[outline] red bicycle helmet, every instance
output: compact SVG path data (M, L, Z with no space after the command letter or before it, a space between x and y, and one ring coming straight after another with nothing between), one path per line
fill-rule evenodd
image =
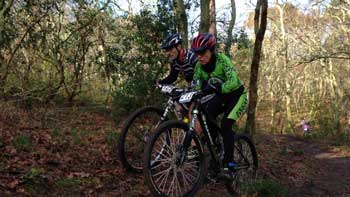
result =
M212 51L215 49L216 41L215 36L211 33L199 33L198 36L193 39L192 43L191 48L193 52L202 52L208 49Z

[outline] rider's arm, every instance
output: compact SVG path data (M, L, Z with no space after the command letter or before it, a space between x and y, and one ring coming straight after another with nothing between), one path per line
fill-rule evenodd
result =
M187 82L191 82L193 80L194 70L195 66L197 62L197 58L195 54L189 50L186 51L188 51L186 56L188 56L187 58L189 59L185 60L185 61L189 63L184 69L185 69L185 79Z
M228 93L232 92L237 89L242 85L242 83L238 77L238 75L233 64L229 58L227 56L223 55L222 57L223 69L226 76L227 80L223 83L221 91L223 93Z
M171 66L171 69L169 75L163 79L158 82L161 84L171 84L175 82L178 76L179 71L174 68L174 66Z
M186 68L188 69L185 74L184 77L187 82L191 82L193 79L194 72L193 67L189 67L191 68Z
M195 88L196 90L200 90L202 85L202 80L201 75L202 71L201 70L200 65L198 62L195 66L193 78L193 82L194 81L196 82L196 86Z

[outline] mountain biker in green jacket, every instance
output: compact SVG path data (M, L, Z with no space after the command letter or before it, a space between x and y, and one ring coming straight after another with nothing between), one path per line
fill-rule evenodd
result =
M207 114L215 118L220 114L225 113L221 125L221 135L223 136L224 148L224 158L223 162L225 170L232 170L235 165L233 158L234 134L232 127L237 120L242 114L244 112L248 102L247 93L242 82L239 78L234 66L230 59L225 54L217 53L215 48L216 42L215 36L210 33L201 33L193 39L191 49L197 55L198 61L195 67L193 81L196 82L197 88L209 94L214 93L211 99L202 99L202 105ZM222 82L222 83L207 84L210 78L216 78Z

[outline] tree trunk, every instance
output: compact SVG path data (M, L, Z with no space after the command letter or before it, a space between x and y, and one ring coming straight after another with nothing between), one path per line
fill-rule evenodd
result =
M246 132L248 132L252 137L255 132L256 128L255 121L255 114L257 102L258 95L257 94L257 86L259 69L259 65L262 45L266 28L267 18L267 12L268 4L267 0L259 0L257 1L261 1L261 7L258 8L259 4L258 2L256 7L255 12L254 22L255 24L259 24L259 28L256 34L256 39L254 44L253 61L252 59L251 69L249 89L249 101L247 121L247 125ZM261 8L261 15L260 13L260 9Z
M260 14L261 10L261 1L259 0L257 0L257 3L255 11L254 22L254 32L256 36L260 28L260 20L261 20L260 18L256 18L257 16L257 12L259 12Z
M274 92L272 91L270 92L271 106L271 123L270 121L271 127L271 132L274 133L275 133L275 123L276 111L276 107L277 101L276 103Z
M188 42L188 24L186 12L184 2L183 0L174 0L174 4L176 15L176 17L178 25L177 25L179 30L183 37L184 42L183 43L184 47L187 48Z
M216 11L215 0L210 0L209 4L210 10L210 19L209 32L213 33L212 34L216 35Z
M227 34L227 40L225 44L225 48L224 49L226 55L231 56L231 53L230 53L233 40L233 36L232 34L235 23L236 17L236 9L235 0L231 0L231 18L228 29Z
M282 6L278 4L278 1L275 2L279 11L280 18L281 32L281 36L284 53L284 72L285 78L284 76L286 92L285 99L286 110L287 120L288 129L291 129L293 131L292 121L291 98L292 93L291 84L289 78L288 65L289 67L288 41L286 35L286 33L284 23L284 13L283 8L284 10L284 5Z
M210 12L209 5L209 0L201 0L200 3L201 12L200 17L200 22L199 31L200 33L204 33L209 31Z

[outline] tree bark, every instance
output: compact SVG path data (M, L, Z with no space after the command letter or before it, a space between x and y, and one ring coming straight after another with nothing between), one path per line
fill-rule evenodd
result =
M210 10L210 17L209 32L215 35L216 35L217 30L216 29L216 11L215 0L210 0L209 4Z
M188 24L186 12L184 2L183 0L174 0L174 4L177 22L178 23L177 25L179 30L183 37L184 42L183 43L184 47L187 48L188 42Z
M260 20L261 20L259 15L257 14L260 14L261 10L261 1L259 0L257 0L257 4L255 9L254 22L254 32L256 36L258 32L260 27Z
M255 133L256 128L255 119L255 114L258 96L257 93L257 86L259 69L259 65L262 45L266 29L267 17L267 12L268 4L267 0L257 0L261 2L261 7L258 7L260 3L257 3L257 6L255 10L255 15L254 20L255 24L259 24L259 28L256 34L256 39L254 44L253 61L252 59L251 69L249 89L249 101L247 121L247 125L246 132L248 132L252 137ZM260 12L260 8L261 10L261 15Z
M288 69L289 63L288 44L284 22L284 6L286 5L279 5L277 0L276 0L276 4L279 11L279 15L281 32L281 37L284 51L284 76L286 93L285 98L286 109L287 121L288 129L294 130L293 129L292 122L291 98L292 92L291 83L289 79L289 73Z
M200 15L200 21L199 32L202 33L208 32L209 30L210 13L209 4L209 0L201 0L200 3L201 14Z
M235 0L231 0L231 18L228 29L227 34L227 39L225 44L225 48L224 49L226 55L231 56L231 53L230 53L233 40L233 36L232 33L234 28L236 17L236 7Z

